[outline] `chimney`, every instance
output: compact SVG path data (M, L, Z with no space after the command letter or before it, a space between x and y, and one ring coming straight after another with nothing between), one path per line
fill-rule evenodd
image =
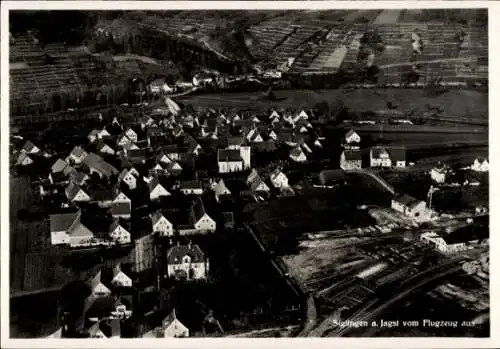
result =
M180 246L180 241L177 241L177 244L175 245Z
M190 251L192 247L192 243L191 240L189 240L188 244L188 248Z

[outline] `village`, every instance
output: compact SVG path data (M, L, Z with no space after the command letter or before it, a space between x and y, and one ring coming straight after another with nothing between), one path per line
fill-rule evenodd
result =
M489 323L489 201L487 37L483 12L452 10L341 10L321 12L183 11L67 14L62 12L39 18L42 26L50 27L50 18L84 20L87 31L68 36L22 25L9 28L10 58L10 263L11 337L58 338L282 337L399 336L401 328L363 329L335 326L339 323L383 319L392 323L436 316L434 310L477 325L466 334L454 329L418 329L425 336L483 336Z
M48 231L39 233L41 246L62 248L75 254L101 249L120 249L129 253L124 262L113 261L107 280L103 277L105 269L93 268L89 275L91 294L86 298L80 321L63 325L77 332L89 331L90 336L103 337L100 325L104 318L94 314L93 309L96 300L106 309L112 309L111 336L119 336L119 322L132 316L133 303L131 299L134 280L153 269L159 271L149 282L159 288L168 280L206 280L210 273L210 261L206 253L196 242L200 237L207 237L225 230L237 232L234 227L241 224L239 205L251 205L300 194L286 174L303 165L328 142L319 126L315 126L315 117L312 111L279 112L271 109L268 115L228 113L211 111L193 114L183 112L171 99L165 98L165 104L131 123L126 123L115 117L110 123L100 122L88 132L86 143L75 144L69 153L48 153L43 146L26 139L20 149L13 149L17 171L30 174L35 196L39 202L51 204L47 213ZM441 221L443 217L431 207L432 194L442 186L454 186L454 173L450 167L440 163L427 172L434 184L427 189L429 200L419 200L405 193L397 194L389 183L377 174L377 170L410 171L415 164L406 161L406 148L399 146L371 146L367 165L362 161L361 136L352 128L345 132L340 145L343 150L336 166L347 174L359 174L373 180L383 190L393 194L388 207L379 209L384 217L383 223L367 228L388 235L397 226L418 227L425 223ZM430 230L422 232L418 239L445 254L465 251L488 240L487 235L447 234ZM174 307L159 328L162 336L189 336L189 330L176 319ZM473 173L488 173L488 160L477 158L466 171ZM262 155L261 149L273 149L272 154L282 154L267 160L267 165L254 166ZM487 213L487 207L478 209L468 219L472 224L474 215ZM205 148L215 154L207 158ZM477 180L469 185L479 185Z

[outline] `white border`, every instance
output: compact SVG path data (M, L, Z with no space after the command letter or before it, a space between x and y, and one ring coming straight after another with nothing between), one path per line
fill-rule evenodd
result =
M500 129L499 121L492 117L498 109L494 93L497 89L500 72L498 61L500 54L500 3L484 1L330 1L225 1L219 2L209 1L39 1L2 1L0 22L1 26L1 117L0 121L1 163L1 245L3 249L1 256L1 348L45 348L86 347L113 348L117 346L124 348L162 348L166 346L173 348L191 348L195 347L218 348L231 348L235 346L264 348L289 347L331 348L332 345L347 348L496 348L500 347L500 334L494 330L500 328L498 298L498 277L491 277L490 299L491 305L491 337L487 339L459 338L373 338L263 339L215 339L211 338L197 339L124 339L117 340L65 339L9 339L9 178L8 169L9 139L8 135L9 121L9 97L8 78L9 74L8 21L8 11L18 9L78 9L82 10L103 9L115 10L174 9L349 9L424 8L489 8L489 78L490 162L491 179L500 175L496 166L497 151L500 141L500 137L496 139L493 135L493 129ZM499 259L494 252L499 248L495 234L500 229L500 220L497 214L496 197L500 196L499 187L493 179L490 183L490 206L491 254L490 274L497 276Z

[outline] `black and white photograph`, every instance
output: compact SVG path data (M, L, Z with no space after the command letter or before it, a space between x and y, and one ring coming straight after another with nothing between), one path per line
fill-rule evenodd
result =
M7 172L2 183L9 219L3 269L8 273L9 338L14 339L82 339L263 338L490 337L490 292L489 65L488 8L386 8L286 9L279 9L120 9L9 9L8 14L8 52L8 75L2 75L2 100L8 88L7 127L1 137L9 142L1 156Z

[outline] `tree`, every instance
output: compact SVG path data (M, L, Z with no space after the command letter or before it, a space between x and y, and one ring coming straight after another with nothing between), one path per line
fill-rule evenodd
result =
M314 113L320 115L328 115L330 111L330 107L327 101L323 100L323 101L316 103L313 108Z

